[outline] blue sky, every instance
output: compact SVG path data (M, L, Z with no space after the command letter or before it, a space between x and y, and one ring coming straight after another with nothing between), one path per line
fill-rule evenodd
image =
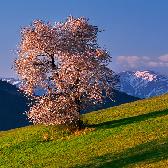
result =
M11 68L14 60L17 56L14 51L15 51L20 39L20 31L21 27L27 26L35 19L40 19L52 22L65 20L67 16L72 15L77 17L84 16L90 19L90 23L99 26L100 29L106 30L98 36L100 44L109 50L113 58L110 66L114 71L131 70L143 70L145 69L154 70L167 75L168 63L168 0L82 0L23 0L1 0L0 4L0 77L10 77L14 76L16 77L14 72Z

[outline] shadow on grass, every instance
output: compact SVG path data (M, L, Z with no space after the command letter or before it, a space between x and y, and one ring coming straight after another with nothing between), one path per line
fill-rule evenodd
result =
M166 115L168 115L168 110L163 110L165 111L157 111L146 114L144 114L136 116L125 118L117 120L109 121L98 124L88 125L88 127L90 127L100 129L113 128L118 127L120 126L134 123L147 120L151 118L154 118Z
M168 139L163 139L165 140L157 141L153 141L139 145L136 146L132 148L130 148L121 153L117 154L108 154L101 156L93 158L89 161L88 160L88 164L84 165L78 165L74 168L81 168L85 167L92 168L122 168L144 162L149 164L152 163L167 159L168 159Z

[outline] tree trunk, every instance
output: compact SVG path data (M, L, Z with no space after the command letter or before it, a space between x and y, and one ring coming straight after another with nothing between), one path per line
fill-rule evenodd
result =
M52 69L55 69L56 67L54 57L54 55L50 55L51 59L51 63Z

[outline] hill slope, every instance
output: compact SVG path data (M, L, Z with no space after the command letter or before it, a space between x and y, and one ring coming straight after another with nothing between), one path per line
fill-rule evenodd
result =
M168 100L168 94L144 100L140 100L132 103L125 104L96 112L93 112L83 115L83 120L88 123L88 127L85 130L76 132L71 134L66 130L64 130L59 127L31 126L16 129L8 131L0 132L0 167L8 168L9 167L45 167L49 168L56 167L87 167L91 168L96 167L114 168L133 167L166 167L168 164Z
M119 106L119 105L131 102L133 102L141 99L127 94L123 92L121 92L117 90L113 90L113 93L111 97L114 99L112 100L109 98L105 98L103 102L104 103L98 104L97 104L94 106L90 107L83 112L81 113L92 112L90 111L95 111L99 110L104 109L115 106Z
M0 130L6 130L18 127L21 127L29 124L27 120L26 121L26 116L22 114L28 109L27 105L28 101L19 91L18 92L16 87L4 81L1 81L0 79Z

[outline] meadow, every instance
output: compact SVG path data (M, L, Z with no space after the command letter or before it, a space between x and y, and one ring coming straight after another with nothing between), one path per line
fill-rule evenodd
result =
M164 168L168 167L168 94L163 95L147 99L141 100L102 110L88 113L81 116L81 118L85 124L87 126L81 130L71 132L63 126L51 126L47 127L42 125L30 126L0 132L0 168L6 168L10 167L15 168L29 167L36 168L41 168L45 167L48 168L65 167L81 168L86 167L91 168L95 167L100 168L102 167L107 168L125 168L123 167L148 168Z

